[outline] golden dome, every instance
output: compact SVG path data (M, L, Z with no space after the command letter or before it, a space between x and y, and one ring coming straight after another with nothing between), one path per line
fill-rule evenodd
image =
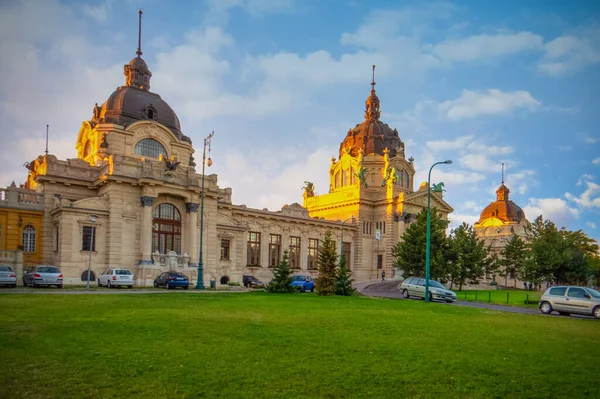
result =
M489 204L482 212L479 220L476 224L480 225L492 220L498 221L503 224L514 223L519 223L526 218L522 209L512 201L509 200L509 196L510 190L502 183L496 192L497 196L497 200Z

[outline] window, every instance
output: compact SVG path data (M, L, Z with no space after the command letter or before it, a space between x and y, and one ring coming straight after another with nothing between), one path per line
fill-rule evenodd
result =
M382 269L383 265L383 255L377 255L377 269Z
M346 267L349 271L350 270L351 262L351 243L347 242L343 242L342 249L342 253L346 260Z
M160 155L166 158L167 154L164 147L161 143L154 139L147 138L141 140L135 145L134 149L134 153L140 155L144 156L158 159Z
M260 266L260 255L261 249L260 247L261 233L255 232L249 232L248 235L247 258L247 266Z
M300 245L301 241L300 237L291 236L289 239L289 255L290 267L293 269L300 269Z
M318 260L319 244L319 240L317 239L309 239L308 249L307 268L309 270L316 270L318 267Z
M96 233L95 228L94 226L84 226L83 228L82 241L82 251L90 251L91 247L91 251L95 251L96 241L96 236L95 238Z
M154 119L154 111L152 109L148 109L147 114L148 119Z
M22 237L22 241L23 247L24 252L35 252L36 250L36 237L35 228L32 226L28 226L23 229Z
M398 184L402 187L404 187L404 172L402 171L398 171L398 179L397 184Z
M157 251L162 254L166 254L171 251L181 255L181 215L177 208L171 204L164 203L157 206L153 211L152 250L153 253Z
M409 175L405 170L404 175L404 183L406 188L409 188Z
M230 240L228 239L222 239L221 242L221 259L224 260L229 260L230 258Z
M269 252L269 267L275 267L278 265L281 258L281 235L272 234L270 235Z
M58 251L59 251L59 227L57 226L54 227L54 231L55 249L53 250Z
M88 272L86 269L81 275L81 281L88 281ZM89 279L89 281L95 281L96 279L95 274L94 272L90 270Z
M340 171L337 171L335 175L335 186L336 188L341 186L341 180Z
M564 296L564 295L566 291L566 287L554 287L556 288L552 288L549 293L551 295Z
M364 222L363 225L363 234L371 235L372 233L372 222Z
M569 288L568 295L567 294L568 297L581 298L587 298L588 296L583 288Z

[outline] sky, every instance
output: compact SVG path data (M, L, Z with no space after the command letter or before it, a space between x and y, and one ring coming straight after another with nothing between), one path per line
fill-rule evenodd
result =
M233 187L233 203L260 209L279 210L285 204L302 203L303 181L313 181L317 195L328 193L328 166L349 129L362 122L370 85L372 64L377 65L375 80L384 122L395 128L406 145L406 157L415 157L415 190L434 162L452 159L453 164L436 166L431 181L445 183L444 199L456 210L450 216L452 226L476 222L483 208L491 202L501 181L501 163L506 163L505 182L510 189L510 199L522 207L530 222L540 215L572 230L580 229L600 240L600 2L591 0L469 1L450 2L339 0L214 0L192 1L127 0L13 0L0 3L0 185L25 182L27 172L23 165L45 151L46 124L50 125L50 153L62 159L76 157L75 144L82 121L91 119L94 103L102 103L124 80L123 65L136 55L139 7L143 9L142 54L152 72L151 90L167 101L179 116L183 132L192 139L198 161L201 157L203 138L214 130L208 174L217 173L220 187Z

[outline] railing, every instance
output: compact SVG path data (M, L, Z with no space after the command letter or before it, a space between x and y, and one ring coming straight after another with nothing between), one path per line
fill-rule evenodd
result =
M0 188L0 206L15 208L43 210L44 202L44 195L27 189L19 188L15 186L10 186L6 188Z
M169 270L174 270L177 268L182 268L187 267L190 259L190 256L186 253L183 255L178 255L175 251L170 251L166 254L161 254L157 251L152 254L152 259L155 265L160 265L158 266L169 268Z

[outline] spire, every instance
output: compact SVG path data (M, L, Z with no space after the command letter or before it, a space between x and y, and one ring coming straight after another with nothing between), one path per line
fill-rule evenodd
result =
M139 14L138 37L138 47L136 53L137 57L133 58L129 63L124 66L124 73L126 77L126 86L134 87L142 90L149 91L150 87L150 79L152 75L145 62L141 57L142 53L141 46L141 34L142 10L140 9L138 13Z
M49 131L49 125L46 125L47 128L46 133L46 143L45 154L48 155L48 147Z
M374 72L375 74L375 65L373 65L372 76L372 80L371 84L372 88L369 96L366 101L365 120L372 121L378 121L380 116L380 111L379 107L380 103L379 99L376 94L375 87Z
M504 163L502 163L502 179L501 183L504 184Z
M143 54L141 50L141 43L142 23L142 15L143 13L141 9L140 9L138 13L139 13L139 20L138 39L138 47L136 53L138 56L139 57Z
M510 190L505 186L504 181L504 163L502 163L502 180L501 185L496 192L497 196L497 201L507 201L509 200L509 196Z

